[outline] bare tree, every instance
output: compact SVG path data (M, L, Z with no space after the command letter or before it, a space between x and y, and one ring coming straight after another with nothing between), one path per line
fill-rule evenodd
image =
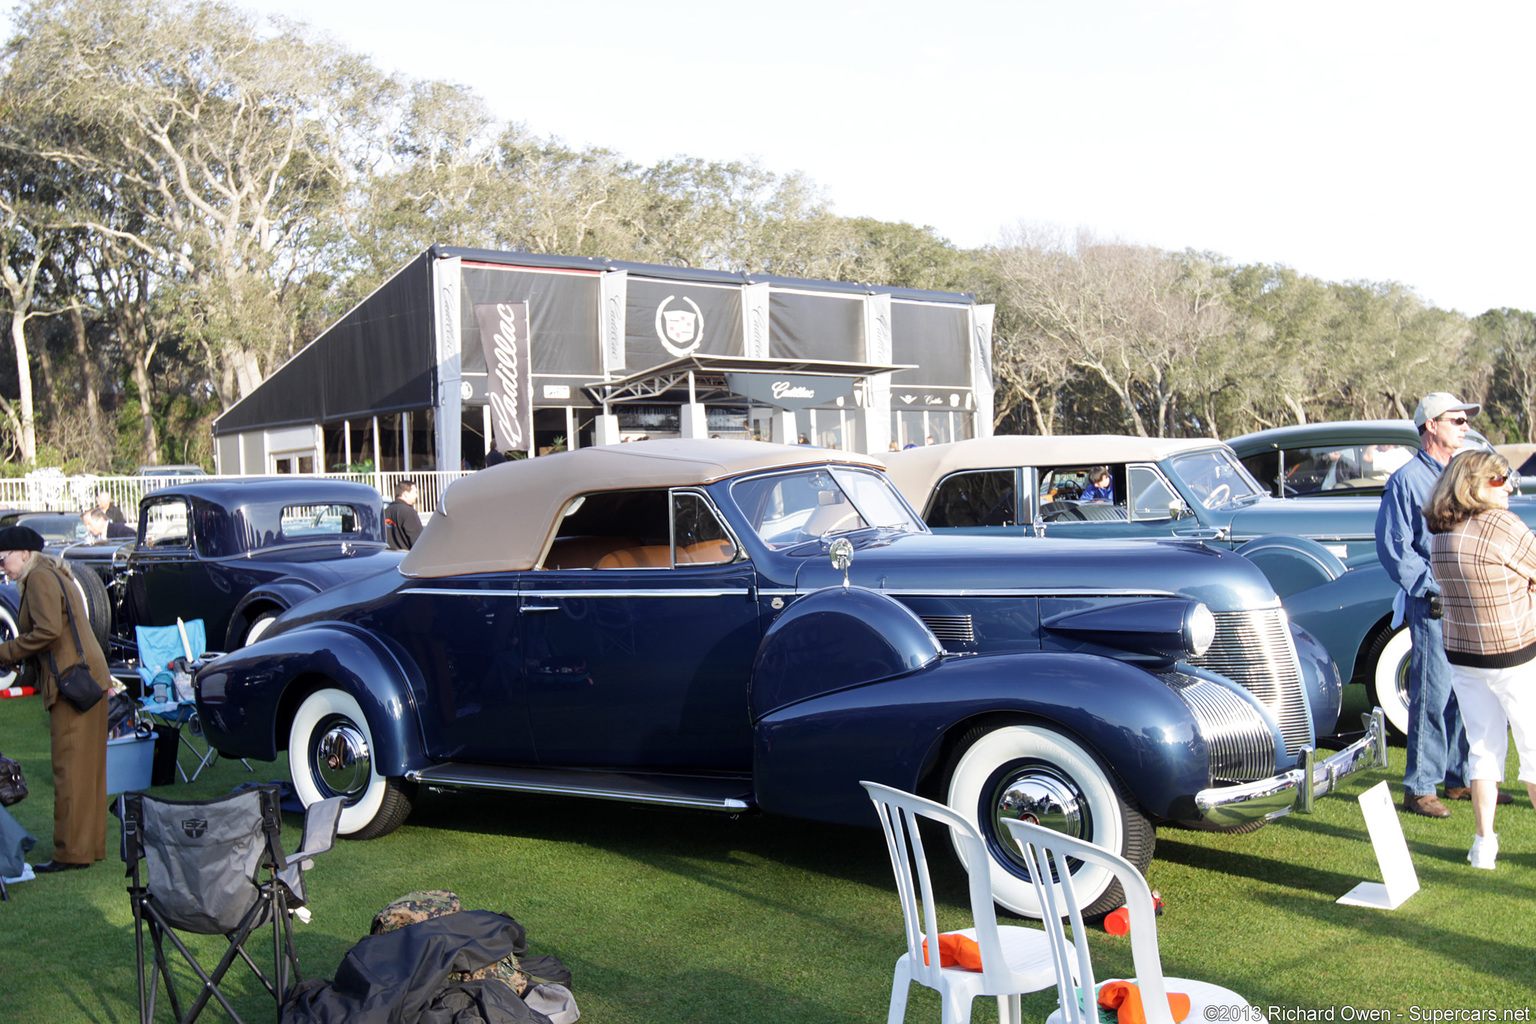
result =
M173 292L181 327L197 338L207 354L215 388L225 406L251 391L283 349L286 290L313 265L314 236L347 184L350 123L374 100L380 76L366 62L289 24L264 33L249 16L218 4L177 0L32 0L17 14L18 33L7 53L7 76L12 89L25 89L36 154L72 165L85 176L110 179L118 201L133 211L136 227L98 221L90 226L158 258L156 297Z

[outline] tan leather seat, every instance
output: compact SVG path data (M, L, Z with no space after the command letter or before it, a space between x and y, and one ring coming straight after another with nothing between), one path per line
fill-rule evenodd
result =
M572 536L555 539L549 551L543 562L543 569L593 569L603 557L618 550L642 546L640 540L633 537L587 536Z
M678 564L691 563L717 564L729 561L734 556L734 548L730 541L723 540L704 541L679 549L678 554Z
M594 568L599 569L631 568L636 567L665 568L671 567L671 551L669 545L648 545L627 548L609 553L598 560Z

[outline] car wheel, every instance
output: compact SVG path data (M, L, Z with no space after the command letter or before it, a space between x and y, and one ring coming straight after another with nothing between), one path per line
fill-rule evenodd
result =
M110 599L105 585L98 574L88 566L70 565L71 573L82 598L82 603L86 610L90 628L103 650L107 649L112 622Z
M279 615L278 611L269 611L258 615L248 628L242 640L242 646L248 646L260 639Z
M15 638L18 634L18 626L14 615L9 607L0 602L0 644ZM0 673L0 689L22 684L18 679L20 666L8 668Z
M1382 708L1389 728L1397 736L1406 737L1409 714L1409 668L1411 653L1411 637L1408 629L1404 627L1378 637L1373 644L1367 660L1369 697L1373 705Z
M1116 852L1145 873L1153 854L1156 834L1150 822L1131 805L1118 781L1080 744L1057 731L1042 726L1018 725L980 727L965 735L949 778L947 805L977 826L998 869L993 871L993 897L1000 906L1026 917L1040 918L1041 913L1034 889L1018 849L1002 822L1005 817L1022 818ZM1085 915L1101 914L1124 904L1120 884L1103 868L1074 862L1073 883Z
M339 825L339 834L354 839L372 839L391 832L403 822L411 810L411 794L403 778L380 776L373 763L373 743L367 721L354 697L338 689L322 689L308 696L299 707L290 729L288 751L291 776L296 793L305 807L337 794L346 798Z

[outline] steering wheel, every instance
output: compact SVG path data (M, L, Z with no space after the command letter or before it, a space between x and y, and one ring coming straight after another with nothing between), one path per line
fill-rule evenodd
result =
M1203 503L1204 507L1211 509L1215 508L1231 496L1231 486L1225 483L1218 485L1208 494Z

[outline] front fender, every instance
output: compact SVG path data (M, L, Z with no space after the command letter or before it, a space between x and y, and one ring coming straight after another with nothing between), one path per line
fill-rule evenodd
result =
M799 598L773 622L761 642L753 666L749 711L754 721L782 707L810 697L912 672L938 660L944 650L927 626L910 608L885 594L859 587L828 587Z
M344 624L326 623L265 638L248 647L216 659L197 673L195 683L198 710L210 745L228 756L273 760L286 743L289 723L303 697L321 687L334 687L353 695L364 713L374 743L374 765L381 775L402 775L408 770L424 766L418 714L411 692L411 671L374 635Z
M971 725L991 717L1027 719L1063 730L1090 747L1127 787L1136 802L1153 818L1197 819L1194 795L1210 785L1208 748L1184 702L1154 674L1122 661L1079 654L1047 652L976 657L947 657L908 675L820 696L777 709L756 723L754 737L754 776L758 803L766 811L826 821L860 824L868 817L867 798L858 783L865 778L913 791L940 770L949 742Z
M1335 732L1342 707L1343 680L1329 651L1312 635L1292 622L1290 627L1312 718L1314 739L1331 735Z

